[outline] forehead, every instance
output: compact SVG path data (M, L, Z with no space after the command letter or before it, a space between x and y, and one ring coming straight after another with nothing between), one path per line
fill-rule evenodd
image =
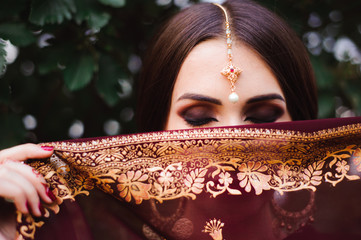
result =
M226 78L221 74L221 70L228 64L227 51L227 46L224 39L214 39L205 41L197 45L188 55L182 65L174 87L173 96L175 97L179 96L185 92L193 92L222 98L225 93L229 94L230 90L230 84ZM233 58L233 64L241 69L242 72L236 83L236 91L239 95L247 98L251 95L264 94L277 92L283 95L277 80L267 64L263 60L254 50L242 43L236 42L232 46Z

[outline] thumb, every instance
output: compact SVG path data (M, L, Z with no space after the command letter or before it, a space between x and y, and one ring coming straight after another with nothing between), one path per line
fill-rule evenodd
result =
M46 158L51 156L53 152L53 147L46 147L28 143L29 144L24 144L13 147L6 149L0 151L0 163L2 163L6 161L23 161L29 159L37 159Z

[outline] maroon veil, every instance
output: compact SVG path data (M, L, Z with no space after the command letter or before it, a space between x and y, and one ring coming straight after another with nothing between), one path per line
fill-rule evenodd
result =
M68 234L67 239L248 239L361 239L361 118L344 118L250 125L244 126L167 131L46 143L41 145L54 147L54 153L51 158L43 160L31 160L27 162L45 177L60 205L47 206L47 218L37 218L17 213L17 228L20 239L31 239L60 234Z

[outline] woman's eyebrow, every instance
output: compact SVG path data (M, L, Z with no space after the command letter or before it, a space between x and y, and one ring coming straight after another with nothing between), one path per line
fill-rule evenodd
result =
M246 103L248 104L261 101L272 100L278 99L284 102L285 102L285 99L279 94L273 93L275 94L268 94L255 96L249 99L248 99Z
M189 93L185 93L176 100L178 101L186 99L194 100L199 101L207 102L212 103L218 105L222 105L221 101L218 99L210 97L205 95L199 94Z

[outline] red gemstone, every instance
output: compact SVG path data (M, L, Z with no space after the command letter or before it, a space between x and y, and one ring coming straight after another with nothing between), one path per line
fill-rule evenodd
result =
M230 71L233 72L234 72L234 68L230 68Z

